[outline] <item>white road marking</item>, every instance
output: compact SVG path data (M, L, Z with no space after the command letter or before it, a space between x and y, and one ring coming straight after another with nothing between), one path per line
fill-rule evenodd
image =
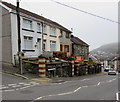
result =
M65 93L57 94L57 96L64 95L71 94L75 92L69 92Z
M81 89L81 87L77 88L75 91L74 89L74 93Z
M14 88L22 86L20 85L15 85L17 86L11 86Z
M20 90L27 88L40 84L35 82L35 83L34 82L30 84L26 84L26 83L18 83L18 84L8 84L8 86L7 87L2 87L0 88L1 90L6 88L11 88L12 87L12 88L17 88L17 89L9 89L9 90L3 90L3 92L8 92L8 91L17 91L17 90ZM22 85L25 85L23 88ZM20 88L17 88L17 87L20 87ZM10 86L8 87L8 86ZM15 85L15 86L14 86Z
M16 91L13 89L9 90L2 90L5 92Z
M6 89L10 87L8 87L1 87L0 89Z
M34 100L39 100L45 97L46 96L42 96L42 97L37 98Z
M24 86L28 86L32 84L23 84Z
M27 83L25 83L18 83L22 85L25 84Z
M82 79L84 80L80 80L82 81L91 80L89 79Z
M117 91L116 96L116 100L119 101L119 93Z
M8 86L16 86L18 84L8 84Z
M98 87L100 85L100 81L97 85Z
M35 99L34 100L34 101L31 102L33 102L36 100L39 100L45 97L46 97L50 96L48 97L53 96L59 96L63 95L72 94L80 90L82 87L79 87L73 91L64 93L56 94L43 96L39 97Z
M18 89L23 89L28 88L36 85L30 85L25 87L20 88Z
M87 88L89 86L81 86Z
M117 79L115 78L110 80L106 81L108 82L111 82Z

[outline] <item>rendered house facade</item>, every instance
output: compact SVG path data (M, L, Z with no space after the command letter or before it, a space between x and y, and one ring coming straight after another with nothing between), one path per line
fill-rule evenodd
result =
M67 32L71 32L70 31L62 26L55 22L38 15L29 11L28 11L21 8L19 9L20 15L20 26L21 44L21 51L24 52L24 57L37 57L45 51L60 51L60 41L59 37L60 35L60 31L63 30ZM7 63L11 63L14 64L14 55L17 55L18 51L18 34L17 23L16 6L13 5L5 2L0 2L0 6L2 10L2 44L3 42L2 48L3 54L2 52L3 62ZM42 35L43 33L43 37Z

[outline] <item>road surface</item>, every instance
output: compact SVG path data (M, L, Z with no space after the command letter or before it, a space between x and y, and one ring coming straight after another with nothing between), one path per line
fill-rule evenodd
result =
M26 100L26 102L34 102L37 100L113 100L113 102L117 99L118 86L118 82L119 78L118 75L112 75L102 74L87 76L86 77L82 76L74 80L71 80L59 83L44 83L28 80L5 74L2 75L3 82L1 86L0 85L0 90L2 93L2 99L5 100Z

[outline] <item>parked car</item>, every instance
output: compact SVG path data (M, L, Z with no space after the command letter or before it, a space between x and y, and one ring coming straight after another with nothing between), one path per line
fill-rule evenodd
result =
M113 69L108 71L108 75L116 75L116 70Z
M109 71L109 68L105 68L104 71L107 72Z

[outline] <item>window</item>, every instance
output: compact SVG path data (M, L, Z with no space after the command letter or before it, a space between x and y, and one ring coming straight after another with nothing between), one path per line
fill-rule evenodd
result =
M64 50L65 52L69 52L69 45L65 45Z
M50 51L56 51L56 41L50 41Z
M47 30L46 25L43 25L43 33L47 33Z
M24 36L24 46L25 50L32 50L33 48L33 38L31 37Z
M43 33L42 32L42 24L41 23L37 23L37 32Z
M66 38L70 38L69 35L69 33L66 33Z
M56 29L54 27L50 27L50 35L55 36L56 34Z
M46 40L43 40L43 49L45 52L46 48Z
M32 21L31 20L23 19L23 28L25 29L32 30Z

